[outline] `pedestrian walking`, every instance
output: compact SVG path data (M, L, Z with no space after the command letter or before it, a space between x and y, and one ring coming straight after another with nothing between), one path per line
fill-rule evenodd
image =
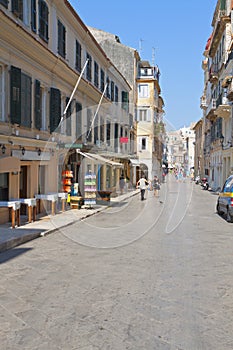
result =
M154 195L155 197L159 197L160 183L159 178L155 175L153 180L152 185L154 191Z
M138 180L137 185L140 189L141 196L141 200L144 200L145 192L146 188L149 183L144 176L143 174L142 177Z
M120 184L119 182L120 187L120 191L122 195L123 194L125 186L125 179L123 175L124 174L121 174L120 179Z

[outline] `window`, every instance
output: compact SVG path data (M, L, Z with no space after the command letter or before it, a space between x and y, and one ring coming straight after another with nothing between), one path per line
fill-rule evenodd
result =
M76 105L76 137L77 139L81 139L82 135L82 106L81 104L77 102Z
M1 4L7 8L8 8L8 0L0 0L0 4Z
M88 79L91 83L92 77L92 58L88 52L86 56L86 57L88 60L87 66L86 69L86 75L87 81Z
M107 121L106 128L106 137L107 145L110 146L111 131L111 125L110 121Z
M37 26L36 20L37 16L36 11L36 0L31 0L31 28L33 32L36 32L36 24Z
M101 73L100 77L101 81L100 86L101 91L103 92L105 87L105 74L103 70L101 68Z
M55 88L51 88L50 91L50 131L51 133L55 131L58 126L60 122L61 114L61 95L60 90L59 90Z
M104 136L104 119L102 116L100 119L100 141L103 142L105 141Z
M0 173L0 200L3 201L8 201L9 197L9 174L7 173Z
M146 138L142 138L141 143L141 148L142 150L146 150Z
M122 108L126 111L128 112L129 110L129 96L128 92L124 91L122 91Z
M138 94L139 98L145 98L149 97L149 89L148 84L139 84L138 89Z
M97 63L98 62L94 62L94 84L98 89L99 85L99 67Z
M48 42L48 16L49 12L48 11L48 7L45 1L43 0L39 0L39 34L40 38L47 42Z
M139 109L138 112L138 121L147 121L147 110L145 109Z
M94 144L98 143L97 142L98 139L99 141L99 134L98 136L99 132L98 122L99 118L98 114L97 114L94 121Z
M12 12L18 17L22 20L23 20L23 0L12 0Z
M58 54L65 58L66 54L66 31L65 26L60 22L62 21L58 20Z
M26 74L22 73L21 76L21 125L31 128L31 102L32 98L31 93L31 83L32 85L31 77L27 76Z
M81 44L76 40L76 52L75 67L79 72L81 72L82 60L81 58L82 50Z
M119 96L118 93L119 95L118 88L115 84L115 102L118 102L119 98Z

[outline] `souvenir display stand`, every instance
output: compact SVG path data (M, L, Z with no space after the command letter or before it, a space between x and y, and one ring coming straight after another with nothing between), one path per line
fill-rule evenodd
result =
M86 174L84 180L84 205L86 205L89 207L91 207L96 204L96 174L90 172Z

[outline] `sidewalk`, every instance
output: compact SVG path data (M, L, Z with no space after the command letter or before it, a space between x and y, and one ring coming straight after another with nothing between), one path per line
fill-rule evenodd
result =
M95 214L104 210L110 206L123 201L139 193L139 190L133 190L115 198L111 198L110 204L108 201L105 205L95 205L93 209L86 208L78 209L70 209L64 212L60 212L52 217L52 215L42 216L37 215L37 219L35 222L29 223L24 220L21 216L21 226L17 228L12 229L9 223L0 226L0 253L7 250L15 247L26 242L45 235L51 233L59 228L63 228L76 222Z

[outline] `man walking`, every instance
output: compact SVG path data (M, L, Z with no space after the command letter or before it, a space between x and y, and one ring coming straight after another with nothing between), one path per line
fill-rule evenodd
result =
M145 195L146 185L150 184L149 183L144 176L143 174L142 177L138 180L137 185L140 189L141 195L141 200L142 200L146 199L144 197Z

